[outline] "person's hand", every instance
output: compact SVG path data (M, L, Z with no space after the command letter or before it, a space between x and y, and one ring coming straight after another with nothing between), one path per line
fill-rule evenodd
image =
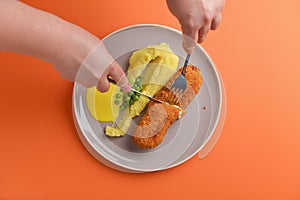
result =
M126 92L130 91L131 87L126 77L125 73L119 64L115 61L107 50L102 42L100 40L99 44L90 51L87 56L81 63L80 67L77 71L76 76L74 81L81 84L86 87L96 86L100 92L107 92L110 86L109 84L108 77L114 80L117 84L119 86Z
M104 92L108 90L109 86L107 78L109 76L125 91L130 91L130 85L121 67L116 63L99 38L78 26L62 19L54 15L27 5L19 1L4 0L0 0L0 5L1 9L0 16L0 51L10 51L36 57L52 64L63 78L70 81L77 82L86 87L96 86L99 91Z
M225 0L167 0L167 4L169 9L174 16L178 19L181 25L183 33L183 47L187 53L193 53L196 42L200 43L204 41L206 37L209 30L213 30L217 29L220 23L222 18L221 13L225 4Z

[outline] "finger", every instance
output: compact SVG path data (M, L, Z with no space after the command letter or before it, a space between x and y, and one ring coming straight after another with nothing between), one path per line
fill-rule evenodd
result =
M196 43L196 42L198 39L198 32L195 28L191 27L188 28L182 27L183 35L183 47L186 52L190 54L192 54L194 50Z
M108 75L115 81L116 81L117 85L121 87L125 92L129 92L131 88L130 84L123 69L121 67L115 60L110 66L112 68Z
M210 25L207 25L203 27L199 30L198 35L198 43L201 43L206 39L208 31L210 30Z
M192 34L192 38L191 35L188 35L184 33L182 35L182 45L184 49L187 53L192 54L194 51L196 44L196 42L198 38L198 31L196 31L196 32Z
M110 76L117 84L119 86L126 92L129 92L131 88L126 76L125 72L123 70L116 61L113 61L102 74L97 85L97 89L101 92L105 92L109 90L110 85L108 80L107 77Z
M114 60L102 42L100 42L95 48L90 51L86 57L82 62L78 70L75 78L75 82L82 84L84 87L88 87L97 86L99 82L99 78L103 76L104 72L107 72L107 69L113 61Z
M219 26L222 20L222 18L221 14L220 14L216 16L213 20L211 24L211 30L216 30Z
M99 90L101 92L106 92L108 91L110 86L109 82L107 78L109 72L107 70L103 72L98 82L97 86L97 90Z
M100 79L97 85L97 90L103 93L108 91L110 87L110 85L107 79L108 78L103 78L101 81Z

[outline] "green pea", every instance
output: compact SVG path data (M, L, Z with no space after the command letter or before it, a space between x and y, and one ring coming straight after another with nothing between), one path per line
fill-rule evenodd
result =
M119 93L118 93L114 96L118 99L122 98L121 97L121 94Z
M142 82L138 82L137 84L138 85L136 86L141 88L142 86Z
M132 98L130 96L126 96L125 101L126 102L127 102Z
M136 90L141 91L142 89L142 87L137 87Z
M129 102L130 105L133 105L135 102L132 98Z
M136 101L139 99L139 95L138 97L136 94L132 96L132 98L135 102Z
M124 93L123 97L124 101L129 95L128 93Z
M125 105L124 107L123 103L121 106L120 104L120 110L124 110L126 107Z
M124 101L123 104L124 106L128 106L129 101Z
M116 100L113 102L117 105L121 104L120 103L120 100Z

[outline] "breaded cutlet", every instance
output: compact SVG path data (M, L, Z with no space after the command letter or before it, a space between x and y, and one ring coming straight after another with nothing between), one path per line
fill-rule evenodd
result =
M187 87L178 102L173 101L174 93L169 89L174 81L182 71L182 68L176 73L172 77L167 83L155 96L157 99L168 102L170 105L163 104L152 101L149 102L146 112L139 122L133 133L133 140L139 148L153 148L159 145L162 141L168 129L175 121L179 119L188 105L193 99L200 89L202 82L202 76L200 71L197 67L192 65L188 65L186 69L186 73L185 75L187 83ZM176 107L171 105L178 105Z

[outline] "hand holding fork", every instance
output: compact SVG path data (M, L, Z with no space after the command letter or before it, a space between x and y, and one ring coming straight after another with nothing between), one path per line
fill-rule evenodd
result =
M188 64L189 60L191 56L192 55L188 53L186 57L182 71L180 75L176 78L171 87L171 90L174 94L174 98L171 100L176 103L177 103L182 96L185 90L187 85L185 76L186 70L186 68Z

